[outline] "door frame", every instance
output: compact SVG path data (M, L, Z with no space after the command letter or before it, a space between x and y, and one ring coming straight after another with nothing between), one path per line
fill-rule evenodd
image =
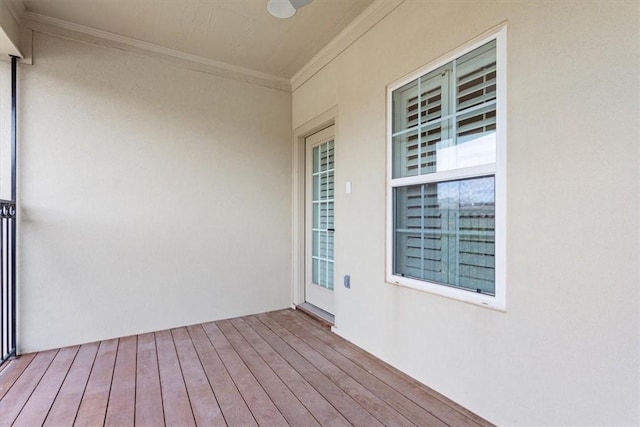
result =
M314 169L313 162L313 153L316 148L331 143L333 147L334 164L333 168L333 197L331 197L335 213L335 146L335 126L332 125L306 137L305 187L305 294L304 301L333 315L335 303L335 286L331 289L325 288L321 285L314 283L312 276L313 264L312 257L314 244L313 229L314 206L313 201L314 187L312 173ZM335 253L335 227L331 232L334 243L330 249ZM332 266L333 275L332 285L335 280L335 270ZM335 256L331 256L331 262L334 267ZM317 227L322 228L321 216ZM324 255L319 252L317 256L322 259ZM321 190L318 188L318 197L321 197ZM331 220L335 225L335 217ZM322 182L319 178L318 185ZM318 233L318 238L322 233Z
M337 120L337 105L294 129L293 133L292 202L292 284L291 296L293 308L305 302L305 271L306 267L305 250L306 232L305 225L306 221L305 214L306 209L305 205L306 199L305 188L306 170L306 138L311 135L330 126L335 125L334 141L339 142L339 130ZM339 308L338 287L334 285L334 315L336 319Z

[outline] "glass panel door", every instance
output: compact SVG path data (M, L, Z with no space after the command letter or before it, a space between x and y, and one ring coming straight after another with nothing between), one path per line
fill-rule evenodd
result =
M334 127L331 126L306 138L306 212L306 266L305 301L333 315L334 297L333 293L334 285L334 241L335 235L334 212L335 207L334 190L335 154Z
M312 209L313 213L312 236L312 283L333 291L334 286L333 279L333 255L334 221L334 141L329 141L313 148L313 188Z

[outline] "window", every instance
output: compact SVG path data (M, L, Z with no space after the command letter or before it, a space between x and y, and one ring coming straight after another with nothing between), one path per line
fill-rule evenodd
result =
M388 142L389 158L387 278L389 282L499 309L505 309L505 122L505 51L505 28L496 32L399 81L388 88Z

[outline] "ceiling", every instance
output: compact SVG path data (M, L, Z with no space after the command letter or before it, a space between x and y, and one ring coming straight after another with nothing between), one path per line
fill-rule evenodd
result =
M375 0L315 0L310 4L298 10L297 14L288 19L276 19L266 11L266 0L11 0L23 4L26 15L33 14L54 18L209 59L288 79L298 71L333 38Z

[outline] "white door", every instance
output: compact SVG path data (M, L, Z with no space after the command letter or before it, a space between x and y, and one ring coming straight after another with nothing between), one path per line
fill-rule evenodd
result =
M334 236L335 232L334 217L334 125L306 138L306 197L305 210L306 218L305 225L306 231L305 250L305 301L331 314L334 314Z

